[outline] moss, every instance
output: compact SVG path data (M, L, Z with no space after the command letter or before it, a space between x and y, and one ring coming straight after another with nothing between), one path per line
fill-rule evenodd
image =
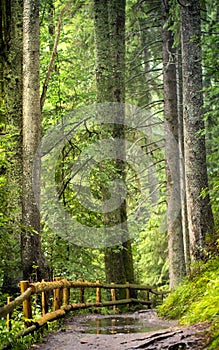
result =
M189 277L172 293L168 296L164 302L158 309L159 315L166 318L178 319L180 324L188 325L206 321L212 321L211 337L211 341L209 349L215 349L216 343L219 344L219 321L219 259L218 257L205 264L204 263L194 266L193 274Z
M209 341L208 348L210 350L214 350L219 348L219 315L212 323L210 332L211 336L210 343Z

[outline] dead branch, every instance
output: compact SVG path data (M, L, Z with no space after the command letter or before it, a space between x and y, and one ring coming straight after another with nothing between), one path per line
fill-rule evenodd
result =
M62 21L61 17L59 17L57 30L52 53L49 65L45 80L43 86L42 95L41 93L40 103L41 111L42 111L46 97L47 90L49 81L51 75L53 64L55 60L57 53L57 48L60 35Z

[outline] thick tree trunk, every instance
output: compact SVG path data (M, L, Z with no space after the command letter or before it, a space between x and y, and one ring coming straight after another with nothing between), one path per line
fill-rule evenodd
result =
M125 99L125 86L124 82L125 66L125 0L118 1L112 0L110 1L102 0L94 2L95 16L95 28L97 75L97 88L98 102L113 102L124 103ZM126 208L126 201L124 198L120 207L115 210L103 214L103 222L105 226L112 227L113 232L113 225L118 225L120 229L118 240L121 243L114 247L109 246L105 248L105 259L106 279L108 283L113 282L117 282L122 283L126 281L134 282L133 262L132 257L131 243L128 239L127 215ZM104 128L104 134L121 140L121 148L116 150L115 149L116 159L113 164L117 177L125 181L125 167L124 162L120 159L125 159L125 141L122 145L122 140L125 140L124 119L124 111L120 104L118 108L115 104L114 117L112 124ZM102 193L103 197L103 202L106 197L107 189L103 189Z
M38 280L47 277L45 260L41 249L40 228L40 215L39 211L40 189L40 159L36 157L36 151L41 139L41 123L40 100L39 88L40 84L39 75L39 0L24 0L23 25L23 198L22 205L24 230L22 236L22 262L24 277L25 279L30 278ZM33 182L35 191L33 193Z
M113 92L113 102L121 103L125 103L125 22L126 0L113 0L109 2L109 24L111 48L111 54L113 86L112 88ZM121 224L121 229L125 238L122 237L122 255L125 273L125 280L133 284L134 280L134 274L132 250L131 242L129 239L129 235L127 221L127 206L126 199L124 198L119 209L119 220ZM126 166L124 162L119 159L126 159L125 138L125 110L121 110L121 106L114 120L115 124L113 134L114 138L118 138L120 140L121 148L116 152L118 153L116 163L116 167L119 178L126 182Z
M210 235L214 233L214 225L212 212L210 204L210 200L208 195L203 198L202 194L202 190L208 188L207 170L206 163L206 157L205 138L203 134L204 127L203 112L202 79L201 50L201 34L200 11L200 4L198 0L191 0L185 5L181 5L182 58L183 82L184 127L185 158L186 178L187 202L188 217L190 241L191 257L195 260L204 258L205 252L206 234Z
M163 45L162 51L163 55L163 72L164 94L164 112L165 134L166 164L167 194L167 221L168 237L169 265L170 287L174 288L181 282L182 278L185 274L185 267L183 243L181 208L180 177L180 158L178 140L178 120L177 97L176 70L176 51L173 47L173 34L167 27L167 21L169 20L170 12L168 1L162 2L163 22L163 29L162 33Z
M20 240L20 231L22 220L21 202L22 188L22 96L22 2L21 0L10 1L4 0L1 3L1 93L2 101L4 101L3 109L4 115L5 131L7 139L7 148L6 153L7 161L6 176L7 180L6 189L7 196L5 213L8 219L8 235L5 239L6 245L5 253L4 276L3 287L5 291L11 292L17 288L18 279L21 278Z

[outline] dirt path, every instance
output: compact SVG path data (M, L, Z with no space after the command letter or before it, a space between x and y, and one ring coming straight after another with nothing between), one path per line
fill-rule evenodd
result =
M47 335L42 344L35 344L30 349L47 350L131 350L137 349L158 350L177 350L192 349L196 350L205 349L204 345L206 341L206 333L208 330L209 324L200 324L193 326L182 328L177 326L175 323L162 320L158 318L155 312L152 311L147 313L137 315L133 314L133 317L138 317L145 322L148 329L160 328L159 330L142 333L126 333L106 334L87 334L83 323L89 318L93 318L100 319L104 317L99 315L85 316L77 316L65 321L65 329L52 334ZM122 315L122 317L130 317L130 315Z

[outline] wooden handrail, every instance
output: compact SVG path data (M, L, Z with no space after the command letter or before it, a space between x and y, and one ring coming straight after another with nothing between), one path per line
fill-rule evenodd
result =
M94 283L93 282L77 281L70 281L66 279L57 278L52 282L48 282L44 281L35 283L30 283L27 281L22 281L20 282L22 294L15 299L15 300L0 308L0 317L4 317L7 316L7 323L10 324L10 315L17 306L23 303L23 311L25 319L25 324L26 328L15 337L18 338L31 333L48 322L65 316L69 311L74 310L95 307L106 307L113 306L114 308L118 305L129 305L133 303L139 303L150 306L151 308L152 302L149 297L150 293L154 294L156 296L162 296L168 293L168 292L157 291L148 285L130 284L132 283L120 284L103 284L98 281ZM75 288L79 288L82 292L86 288L96 288L96 302L90 302L86 303L84 300L84 294L80 293L81 298L81 302L72 304L70 303L70 290ZM41 293L42 299L42 317L36 320L32 320L31 295L39 294ZM130 289L139 290L145 290L147 293L146 300L141 300L130 298ZM101 289L111 289L112 299L111 301L101 301ZM116 296L115 289L126 289L126 299L120 300L116 300ZM53 291L53 311L48 313L48 307L47 292ZM31 318L31 322L27 320Z
M8 314L12 312L17 306L26 300L32 295L46 292L58 289L81 288L81 287L85 288L112 289L112 284L103 284L99 282L93 283L94 282L75 281L71 281L64 279L52 282L48 282L44 281L35 283L30 283L28 289L14 300L0 308L0 317L4 317ZM166 291L157 291L153 289L153 287L146 285L132 284L128 283L128 289L143 290L149 291L151 293L157 295L164 295L170 292ZM113 289L127 289L127 284L113 284Z
M9 314L19 305L30 297L32 293L32 288L28 288L28 289L14 300L9 303L10 304L4 305L4 306L0 308L0 317L4 317L8 314Z
M51 282L44 282L31 283L30 285L34 294L43 293L41 292L50 291L55 289L68 288L97 288L108 289L112 289L112 284L104 284L97 282L99 283L76 281L71 281L63 279L62 280ZM157 291L154 290L152 286L146 285L133 284L129 284L129 288L131 289L142 290L147 290L153 294L157 294ZM127 288L127 284L115 284L115 288L118 289L125 289Z

